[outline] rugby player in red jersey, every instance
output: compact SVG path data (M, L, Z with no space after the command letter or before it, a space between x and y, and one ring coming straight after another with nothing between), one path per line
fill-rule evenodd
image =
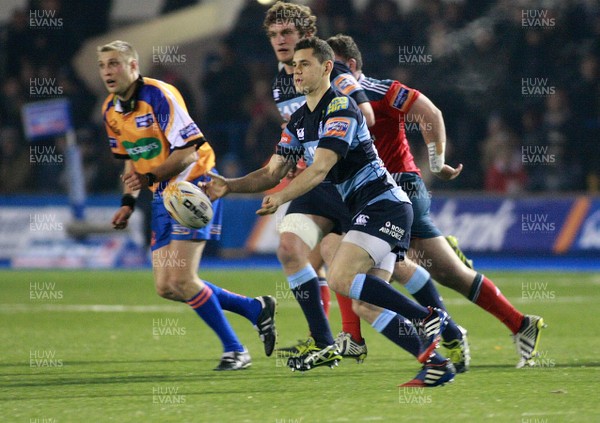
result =
M367 94L375 112L376 123L370 130L375 139L375 145L381 158L398 184L408 195L412 203L414 218L411 230L410 250L420 261L429 264L429 272L419 266L407 280L406 264L398 262L393 276L423 305L443 308L431 278L463 295L505 324L511 332L519 355L518 368L532 364L537 352L544 321L542 317L520 313L502 294L499 289L491 280L472 268L471 263L460 259L429 216L430 198L410 150L405 130L405 121L408 115L411 121L419 122L420 130L428 149L430 169L436 177L446 180L455 179L463 169L461 164L455 169L444 162L446 136L442 112L423 94L395 80L379 80L365 76L362 72L362 57L354 39L345 35L336 35L328 40L336 55L336 59L346 63ZM443 333L444 345L449 349L449 356L459 371L467 371L469 364L468 344L455 334ZM343 331L360 338L360 320L351 316L352 310L342 306L343 322L349 322Z

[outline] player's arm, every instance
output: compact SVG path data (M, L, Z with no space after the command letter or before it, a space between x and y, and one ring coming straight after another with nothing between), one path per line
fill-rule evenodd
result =
M239 178L226 178L209 172L212 180L206 184L206 191L212 201L213 200L222 197L230 193L252 193L263 192L276 186L287 173L290 170L294 167L295 162L275 153L266 165L259 169Z
M315 154L313 163L297 176L282 190L278 192L264 197L261 208L256 213L260 215L265 215L274 213L281 205L298 197L306 193L321 183L325 178L331 169L341 157L332 150L325 148L317 148Z
M368 127L374 126L375 124L375 118L374 111L369 101L357 105L361 111L365 118Z
M173 150L166 160L160 165L152 169L150 173L142 174L136 172L132 169L124 175L123 180L126 186L133 190L139 190L155 183L166 181L179 174L193 163L198 160L197 149L197 143L189 143L189 146Z
M123 186L123 194L121 202L121 206L114 215L112 221L113 227L116 229L126 229L128 221L134 210L136 200L139 194L139 190L133 190L125 184ZM131 160L125 160L124 166L123 175L133 172L133 164Z
M431 172L438 177L445 180L450 180L456 178L462 171L462 164L459 164L456 169L450 166L445 163L446 133L442 112L436 107L432 101L423 94L421 92L412 105L407 115L411 115L409 120L418 122L422 136L427 146L430 168Z

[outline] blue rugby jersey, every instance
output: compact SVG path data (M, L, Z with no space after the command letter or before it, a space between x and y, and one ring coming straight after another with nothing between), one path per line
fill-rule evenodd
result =
M288 121L290 116L306 102L305 96L297 93L294 85L293 74L288 74L282 65L281 69L274 79L272 85L272 94L283 120ZM355 100L358 105L369 101L368 97L360 83L354 78L349 68L343 62L335 61L333 69L331 73L330 80L335 90L340 94L350 96Z
M358 211L379 195L396 187L394 182L378 156L364 118L355 101L348 96L337 94L331 87L321 99L312 113L306 104L293 113L285 129L277 146L277 154L298 162L302 157L309 167L313 162L316 148L328 148L342 157L329 172L327 179L334 183L351 212ZM398 200L409 202L408 198L402 190Z

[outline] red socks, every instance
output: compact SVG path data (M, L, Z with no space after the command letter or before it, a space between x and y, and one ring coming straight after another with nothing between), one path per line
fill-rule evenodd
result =
M320 292L323 309L326 317L329 318L329 312L331 300L331 296L329 288L327 285L320 285Z
M469 295L470 300L485 310L493 315L510 329L513 334L516 334L519 330L523 321L524 315L517 310L504 296L491 280L481 274L477 274Z
M349 333L356 342L361 342L363 339L361 333L360 322L360 318L352 309L352 299L342 295L336 292L336 297L340 308L340 312L342 317L342 331Z

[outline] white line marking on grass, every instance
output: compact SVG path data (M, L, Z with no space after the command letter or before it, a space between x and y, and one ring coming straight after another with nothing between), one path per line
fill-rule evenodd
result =
M186 307L171 305L124 305L76 304L2 304L0 307L0 313L19 313L42 312L89 312L112 313L118 312L143 313L168 312L182 312L187 309Z
M9 314L20 313L43 312L86 312L109 313L155 313L159 312L172 313L179 313L188 312L189 308L182 304L177 304L171 305L167 304L163 305L129 305L107 304L56 304L33 303L29 304L0 304L0 313ZM297 303L290 301L278 303L278 308L286 308L297 307Z
M135 305L103 304L54 304L32 303L30 304L0 304L0 313L9 314L20 313L43 312L86 312L109 313L155 313L159 312L172 313L182 313L186 312L190 309L181 304L167 305ZM559 296L553 299L541 301L521 299L522 298L508 298L512 303L517 304L558 303L575 304L596 303L598 298L590 296L577 296L569 297ZM472 305L472 303L466 299L461 298L445 299L444 304L452 306L461 306ZM296 301L278 301L278 308L293 308L298 307ZM337 303L331 303L332 308L338 308Z

